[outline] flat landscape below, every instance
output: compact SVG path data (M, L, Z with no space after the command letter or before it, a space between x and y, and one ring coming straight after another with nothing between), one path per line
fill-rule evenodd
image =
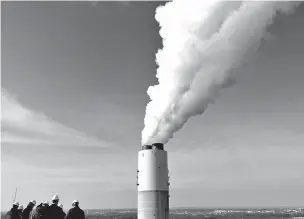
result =
M291 219L295 218L298 219L304 219L304 207L302 208L284 208L262 209L256 209L258 208L250 209L215 209L193 208L176 208L170 209L170 219L267 219L284 219L282 218ZM85 210L87 219L137 219L137 209L91 209L89 210ZM1 219L4 219L5 212L1 212Z

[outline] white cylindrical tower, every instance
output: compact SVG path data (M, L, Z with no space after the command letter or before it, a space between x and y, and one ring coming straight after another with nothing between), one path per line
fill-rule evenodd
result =
M169 183L168 174L167 151L166 152L163 147L163 144L159 143L156 143L152 145L147 145L143 146L141 151L138 152L138 165L137 176L138 198L138 219L169 219Z

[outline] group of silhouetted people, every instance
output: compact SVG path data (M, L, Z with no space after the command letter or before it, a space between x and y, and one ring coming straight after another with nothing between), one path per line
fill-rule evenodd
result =
M15 202L12 207L6 214L6 219L85 219L85 215L83 210L79 208L79 203L76 199L72 203L72 207L67 213L67 215L63 210L63 205L59 203L59 197L58 195L54 195L52 199L52 202L50 206L48 201L41 202L40 204L35 207L36 203L36 201L34 200L30 201L26 208L23 209L23 205L19 205L19 202Z

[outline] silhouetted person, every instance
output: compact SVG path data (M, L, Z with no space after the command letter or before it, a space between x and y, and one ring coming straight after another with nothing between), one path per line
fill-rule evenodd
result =
M5 219L20 219L20 214L19 216L18 210L19 202L15 202L12 207L5 215Z
M67 215L66 214L63 210L63 205L61 204L59 205L58 205L62 210L62 218L65 219L63 218Z
M49 202L48 201L44 201L42 204L42 205L46 210L49 206Z
M21 215L23 210L23 205L19 205L18 210L17 211L20 219L21 219Z
M30 214L36 204L36 202L37 201L34 200L30 201L26 208L22 211L21 215L21 219L28 219L30 218Z
M48 207L45 209L45 217L42 218L45 219L65 219L63 218L62 217L62 210L59 206L58 208L59 198L59 196L58 195L54 195L52 199L52 204Z
M30 218L31 219L43 219L45 210L46 208L42 205L45 203L41 202L32 212Z
M79 208L79 202L76 200L75 199L72 203L72 207L73 206L67 213L64 219L85 219L85 215L83 210Z

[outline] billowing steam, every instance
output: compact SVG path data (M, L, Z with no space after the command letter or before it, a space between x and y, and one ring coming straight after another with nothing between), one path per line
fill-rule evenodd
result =
M261 2L257 1L239 2L225 2L194 0L176 0L158 8L155 16L161 27L160 34L163 39L163 49L156 54L156 60L159 66L157 70L158 85L149 87L147 92L151 99L146 108L145 127L142 133L142 144L150 144L156 142L167 143L174 133L180 129L191 116L202 114L219 93L222 88L232 85L235 80L234 70L250 58L258 49L262 39L267 35L267 27L272 24L274 17L279 13L290 13L300 2Z

